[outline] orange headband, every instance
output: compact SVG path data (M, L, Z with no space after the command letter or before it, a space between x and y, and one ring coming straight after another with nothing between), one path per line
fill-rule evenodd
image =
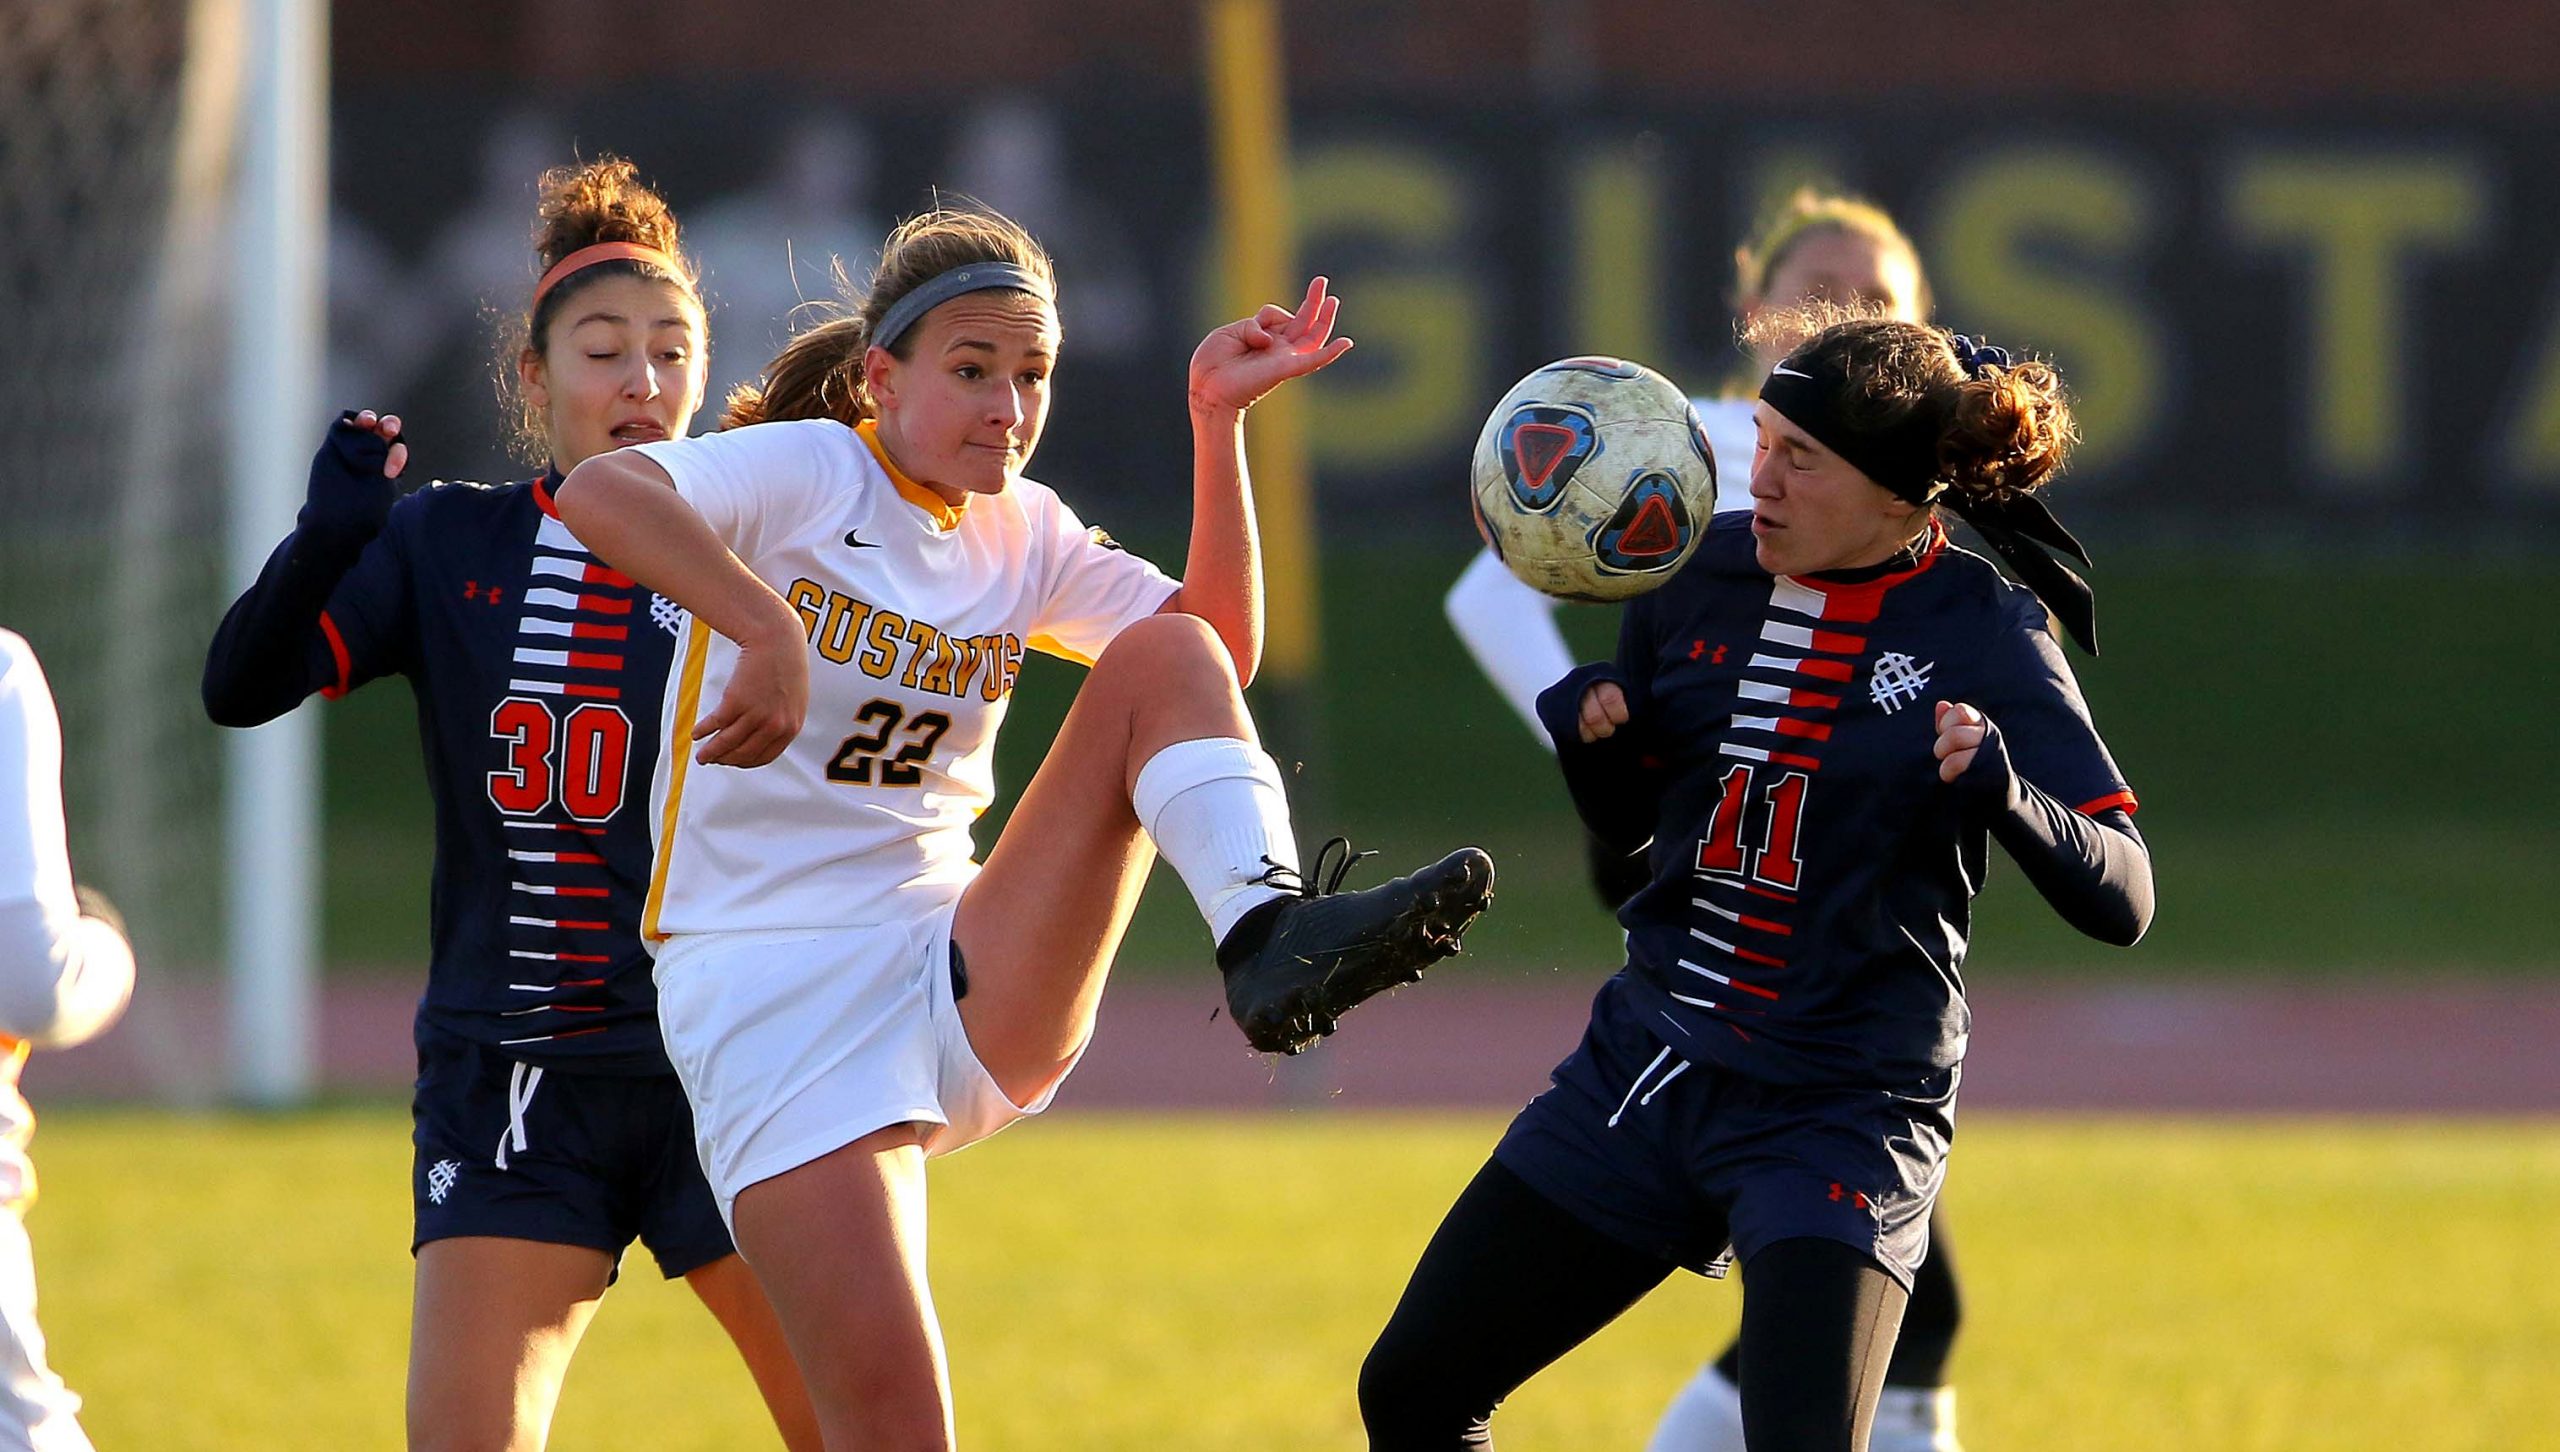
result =
M661 250L644 244L617 241L595 244L569 254L543 274L533 294L532 310L538 311L545 296L570 275L601 263L619 260L630 260L652 264L681 279L682 270L673 257Z

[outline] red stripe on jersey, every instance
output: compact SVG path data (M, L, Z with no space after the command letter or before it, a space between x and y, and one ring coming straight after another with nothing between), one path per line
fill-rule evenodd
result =
M606 1032L607 1028L597 1027L566 1031L547 1036L551 1039L564 1039L584 1036Z
M621 693L618 687L569 683L563 686L565 694L571 696L607 700L619 700Z
M1768 758L1772 763L1794 767L1809 771L1819 770L1820 762L1816 758L1783 752L1771 751Z
M1823 679L1844 683L1852 679L1853 667L1846 663L1807 658L1799 661L1797 668L1803 674Z
M1771 968L1785 968L1784 960L1736 947L1731 950L1736 957ZM1736 986L1745 986L1737 982ZM1775 997L1774 993L1766 996Z
M600 1013L606 1011L603 1006L561 1005L547 1005L552 1011L567 1013Z
M607 980L599 978L575 980L563 980L555 986L565 988L599 987L604 985Z
M324 685L321 692L324 698L333 700L342 697L350 688L351 658L342 636L329 613L324 609L319 618L319 626L332 654L338 678L334 685Z
M1792 904L1797 900L1793 895L1753 885L1746 884L1744 890L1752 894L1784 903Z
M558 920L553 924L556 928L564 930L600 931L608 930L610 926L609 922L601 921Z
M534 480L532 484L532 493L538 508L543 514L557 520L559 516L552 495L552 483L555 476L547 474Z
M1832 727L1821 723L1806 721L1790 717L1775 717L1776 734L1819 741L1829 740Z
M635 583L630 577L600 564L586 565L582 578L584 583L609 585L618 588L633 588Z
M1792 936L1791 926L1743 914L1736 917L1741 925L1762 932L1780 936Z
M1876 619L1888 590L1930 570L1938 561L1949 542L1943 524L1932 519L1928 539L1920 557L1911 568L1868 581L1851 584L1833 583L1810 577L1790 577L1798 586L1815 590L1825 597L1820 619L1842 623L1868 623Z
M609 955L576 954L563 952L557 955L557 961L568 962L604 964L612 961ZM603 980L595 980L599 985Z
M578 609L604 614L629 614L633 604L629 599L606 596L583 594L578 597Z
M552 895L567 897L606 897L610 895L610 889L601 887L582 887L560 886L552 889Z
M620 656L589 652L572 651L567 654L567 661L570 668L610 671L623 670L624 660Z
M627 640L630 628L620 625L611 625L580 621L573 623L571 634L575 639Z
M2083 815L2094 816L2109 810L2120 808L2130 814L2138 811L2140 805L2131 790L2120 790L2080 805L2076 810Z
M1854 656L1864 653L1867 643L1865 638L1831 631L1816 630L1812 632L1813 648L1827 653Z
M599 854L565 853L556 853L554 859L556 863L600 865L604 862Z
M1727 979L1728 986L1755 995L1765 1000L1774 1001L1780 996L1775 992L1737 979Z
M1841 697L1805 690L1790 690L1788 705L1797 708L1827 710L1837 709L1841 703Z

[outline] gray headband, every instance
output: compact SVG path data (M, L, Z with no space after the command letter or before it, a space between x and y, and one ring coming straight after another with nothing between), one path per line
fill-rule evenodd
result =
M976 291L999 289L1023 290L1044 302L1054 302L1046 283L1029 270L1012 263L991 261L966 264L935 276L908 292L885 312L870 342L887 350L930 309L946 301Z

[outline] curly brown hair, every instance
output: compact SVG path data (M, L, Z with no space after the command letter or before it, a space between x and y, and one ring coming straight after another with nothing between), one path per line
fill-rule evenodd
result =
M1937 424L1939 476L1963 502L1989 502L2045 488L2065 464L2080 435L2061 377L2049 362L2030 357L1968 373L1946 328L1884 319L1874 309L1816 301L1766 314L1749 329L1750 342L1782 352L1789 361L1828 366L1852 380L1850 392L1841 402L1841 420L1861 433L1896 432L1923 411Z
M602 243L627 242L648 246L670 257L674 270L640 259L616 259L581 269L563 281L528 310L521 307L501 314L497 384L515 452L531 464L546 461L551 449L546 422L522 395L517 361L528 351L539 357L547 348L549 328L572 298L596 282L614 276L637 276L673 283L700 309L699 268L681 252L680 227L672 210L628 159L610 155L545 170L538 182L539 201L531 234L538 276L579 250Z

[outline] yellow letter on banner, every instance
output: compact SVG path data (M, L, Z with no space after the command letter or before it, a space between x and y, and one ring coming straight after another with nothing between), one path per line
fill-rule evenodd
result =
M2149 189L2136 174L2103 153L2080 149L2025 148L1997 151L1956 169L1938 200L1923 257L1940 300L1938 322L2055 360L2068 380L2084 435L2078 466L2092 475L2143 451L2157 423L2163 353L2154 323L2105 274L2125 271L2151 239L2155 208ZM2049 251L2057 243L2073 258L2092 258L2098 267L2056 267Z
M2487 213L2487 188L2471 158L2461 154L2365 154L2334 152L2246 155L2232 171L2228 200L2235 228L2244 242L2303 251L2309 275L2309 436L2304 454L2325 481L2366 495L2391 487L2410 465L2407 401L2414 377L2407 367L2410 265L2418 254L2463 251L2480 239Z

